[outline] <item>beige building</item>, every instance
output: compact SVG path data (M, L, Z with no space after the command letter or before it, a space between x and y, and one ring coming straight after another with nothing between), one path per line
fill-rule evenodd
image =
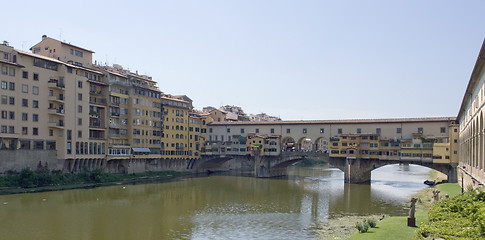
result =
M2 131L2 140L4 148L23 150L35 150L56 149L57 159L57 164L52 164L52 159L38 159L42 162L50 163L50 168L57 169L78 170L83 166L91 168L97 166L102 168L105 151L105 133L104 124L106 105L101 95L95 98L91 97L90 89L95 85L101 90L105 85L102 73L91 68L92 51L43 36L42 41L32 47L32 53L22 51L3 45L1 47L3 57L2 68L8 74L2 74L2 86L7 86L1 90L2 98L9 99L8 104L1 104L2 111L7 113L4 127L7 135ZM90 107L98 112L96 119L90 116ZM31 163L21 165L32 167ZM16 170L23 166L16 166Z
M459 122L459 151L460 155L459 159L458 180L462 187L466 187L470 186L474 187L483 186L485 183L485 128L484 122L485 102L485 40L484 40L471 75L457 118Z
M449 138L450 126L455 123L455 118L442 117L444 118L425 118L391 119L346 120L300 121L249 122L213 122L209 126L208 140L209 144L216 145L217 142L231 142L235 136L240 136L245 137L249 134L253 133L259 135L275 135L281 137L281 146L283 151L299 151L303 150L324 152L328 151L330 138L348 134L376 134L380 136L380 140L384 140L391 141L399 139L413 139L413 134L417 133L436 138ZM217 151L210 146L211 152Z
M182 161L164 165L163 159L168 155L172 155L171 143L176 140L179 146L174 145L173 152L180 160L194 156L200 157L199 149L206 137L206 116L195 115L189 122L189 115L192 111L191 100L186 96L176 96L176 101L186 103L179 106L183 111L183 116L179 116L179 128L174 135L175 140L163 138L162 119L162 94L151 77L128 71L117 65L111 67L92 64L93 51L43 36L41 41L31 48L32 52L25 52L6 45L0 45L1 86L0 93L1 97L0 108L1 117L0 126L0 161L0 172L11 170L19 170L25 167L35 168L40 165L55 169L71 172L101 168L111 172L141 172L151 170L163 170L174 166L181 169L186 169ZM197 127L198 132L189 134L190 123ZM171 128L166 136L171 136Z

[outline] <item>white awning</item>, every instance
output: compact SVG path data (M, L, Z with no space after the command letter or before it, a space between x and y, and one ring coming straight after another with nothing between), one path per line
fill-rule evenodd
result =
M149 148L132 148L133 152L135 153L139 152L137 153L149 153L151 152Z

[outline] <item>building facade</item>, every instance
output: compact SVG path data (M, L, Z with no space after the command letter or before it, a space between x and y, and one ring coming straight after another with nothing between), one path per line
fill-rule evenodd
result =
M460 184L465 188L469 186L474 187L484 186L485 182L485 140L484 142L485 134L484 116L485 110L485 76L484 72L485 58L485 40L480 50L467 87L457 118L460 127L459 136L459 148L460 156L458 176Z
M449 125L448 136L443 136L425 135L421 133L413 133L410 138L381 139L380 134L344 134L330 139L330 146L329 157L335 157L352 158L385 160L404 161L419 161L432 163L449 164L458 165L458 126L455 124Z
M444 117L442 118L424 118L390 119L348 120L322 121L285 121L263 122L226 122L222 123L216 122L209 124L208 140L205 146L204 152L211 155L222 153L226 154L241 155L249 154L246 142L249 136L253 135L266 136L278 136L278 141L279 151L302 151L329 152L329 150L335 150L342 151L341 147L348 147L339 145L337 150L330 143L351 135L368 137L367 142L369 145L367 151L375 153L378 149L371 149L370 143L377 144L378 148L381 144L389 149L386 151L394 153L393 142L399 142L399 146L402 141L412 140L416 134L428 137L434 139L438 143L449 143L450 139L450 133L454 133L455 118ZM454 155L458 156L457 150L454 150L450 156ZM226 147L230 144L233 148ZM448 146L448 151L452 148ZM399 153L396 151L396 157Z
M164 166L164 159L176 157L181 160L201 155L200 150L206 137L207 116L195 115L189 122L189 114L193 113L191 100L186 96L179 96L173 100L181 104L176 107L179 114L169 115L167 103L165 117L162 112L162 94L151 77L127 70L116 64L112 67L92 64L93 51L54 39L44 35L41 41L31 48L32 52L21 51L4 44L0 46L1 87L0 92L1 99L0 106L1 119L0 124L0 173L10 170L18 171L25 167L35 168L41 166L47 166L53 170L62 170L66 172L77 172L99 168L112 172L137 172L160 170L167 166L185 169L183 162ZM163 119L179 119L172 129L162 129ZM197 134L188 132L191 124L197 127Z

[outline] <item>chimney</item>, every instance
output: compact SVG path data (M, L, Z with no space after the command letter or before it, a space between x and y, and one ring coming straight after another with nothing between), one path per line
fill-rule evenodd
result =
M46 38L47 36L48 35L43 35L42 38L42 40Z

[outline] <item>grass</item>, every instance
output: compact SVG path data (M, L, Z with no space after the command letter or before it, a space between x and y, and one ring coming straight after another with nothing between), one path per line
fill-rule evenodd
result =
M415 238L417 227L407 227L407 216L391 216L377 223L377 227L369 229L368 233L355 233L347 239L352 240L358 240L375 239L379 240L396 239L408 239L410 240ZM418 202L416 204L416 211L415 215L416 219L416 224L418 227L427 220L429 207L432 205L432 192L436 187L440 192L440 198L443 198L447 194L451 197L461 194L461 189L458 183L442 183L444 184L439 184L432 188L426 188L419 192L414 197L418 198ZM444 176L437 176L435 174L432 178L441 178ZM405 204L409 207L409 203Z
M357 233L352 235L348 240L360 240L389 239L401 240L414 239L415 232L417 228L413 227L407 227L407 216L396 216L392 217L388 217L383 220L378 222L376 228L370 228L368 232L363 234ZM427 212L417 212L415 216L417 225L425 221L427 217Z
M444 196L444 194L448 194L451 198L452 197L459 195L461 192L462 191L460 186L456 183L445 183L441 184L438 184L437 186L440 191L442 195L440 196Z

